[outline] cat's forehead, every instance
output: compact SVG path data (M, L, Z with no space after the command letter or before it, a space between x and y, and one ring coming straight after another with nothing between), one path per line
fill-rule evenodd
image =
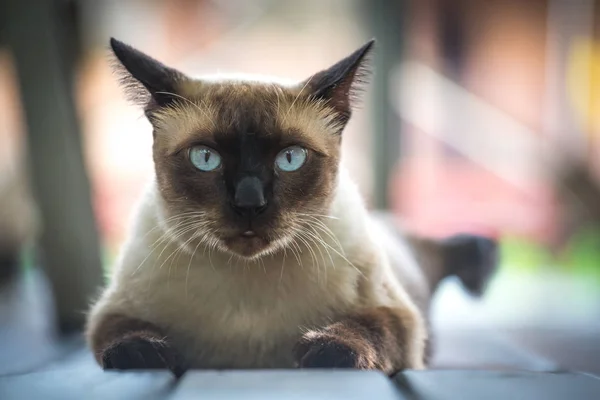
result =
M336 120L330 108L324 103L311 100L307 94L303 93L303 86L288 80L279 80L264 76L216 75L195 80L188 80L178 89L182 97L175 105L159 111L155 117L155 125L158 139L164 142L167 151L175 151L191 142L204 140L215 141L224 136L237 137L250 133L260 136L276 136L285 141L298 141L306 144L325 154L335 141L331 133L336 131Z

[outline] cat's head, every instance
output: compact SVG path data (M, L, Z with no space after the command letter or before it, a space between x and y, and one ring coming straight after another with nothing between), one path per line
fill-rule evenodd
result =
M275 251L286 245L317 218L327 213L336 188L342 132L351 115L351 108L367 72L366 61L374 42L369 42L336 64L298 83L286 84L261 80L219 79L211 78L195 79L165 65L121 42L111 39L111 46L123 72L122 79L129 95L142 103L153 128L153 156L165 223L192 248L200 241L245 258L255 258Z

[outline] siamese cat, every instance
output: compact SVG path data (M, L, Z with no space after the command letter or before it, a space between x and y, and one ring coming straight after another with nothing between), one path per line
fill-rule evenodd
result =
M497 263L495 241L465 234L440 241L404 236L389 222L371 215L339 159L343 132L368 72L367 60L375 41L370 41L334 65L298 83L255 76L209 76L195 79L163 64L124 43L111 38L111 45L129 95L142 104L153 129L154 179L149 183L135 214L131 230L106 289L90 311L86 335L98 363L105 369L168 368L179 377L187 368L343 368L378 369L389 375L406 368L421 369L426 367L428 335L427 310L437 284L448 275L457 275L470 292L480 293Z

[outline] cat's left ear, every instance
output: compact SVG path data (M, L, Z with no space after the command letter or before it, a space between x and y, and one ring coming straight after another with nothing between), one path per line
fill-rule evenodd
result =
M353 105L358 99L362 88L371 72L368 64L368 60L376 41L373 39L368 42L348 56L330 67L313 75L301 84L310 89L310 96L313 98L326 101L337 112L342 123L346 123L351 115Z

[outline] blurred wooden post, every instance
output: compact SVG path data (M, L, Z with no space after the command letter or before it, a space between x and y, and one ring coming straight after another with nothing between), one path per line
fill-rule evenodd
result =
M90 188L82 155L79 129L72 91L72 68L65 40L65 21L60 18L59 3L54 1L20 0L5 0L3 7L6 41L12 51L16 64L28 131L28 148L33 189L41 213L43 228L40 242L43 253L41 261L52 284L56 305L59 329L63 332L82 328L89 301L102 283L102 269L97 234L90 197Z
M368 26L370 31L377 41L374 60L373 103L372 111L373 141L374 197L374 204L375 208L384 210L389 208L389 186L391 182L391 174L399 159L400 153L400 120L391 103L391 76L400 59L402 49L404 30L404 20L405 0L374 0L363 2L364 15L369 15Z

